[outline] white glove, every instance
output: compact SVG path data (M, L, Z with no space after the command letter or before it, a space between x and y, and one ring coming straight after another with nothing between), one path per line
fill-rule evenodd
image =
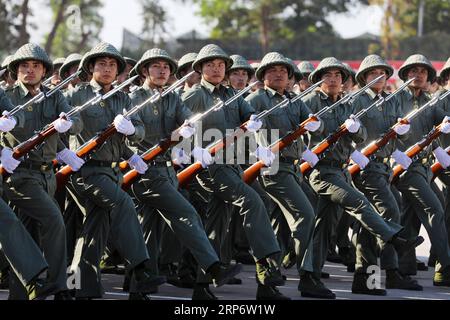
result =
M1 164L6 171L11 174L13 173L13 172L17 167L20 163L21 162L13 158L13 152L11 149L4 147L1 152L0 160Z
M212 164L214 161L210 153L205 149L200 147L196 147L192 150L192 154L196 162L201 162L203 168L205 168Z
M434 155L437 160L441 166L445 169L447 169L450 165L450 157L446 151L440 147L437 147L433 152Z
M176 147L175 146L172 150L171 156L173 163L179 166L190 163L191 159L191 157L186 154L184 150Z
M84 165L85 161L79 157L77 155L75 152L69 149L65 148L56 155L56 158L59 163L63 163L69 165L72 169L72 171L76 172L80 170L80 168Z
M351 115L345 122L345 126L347 130L351 133L357 133L360 128L361 124L358 119L356 119L354 115Z
M148 169L148 165L144 162L140 156L136 154L134 154L128 161L129 166L140 174L145 174L145 173Z
M54 127L56 131L60 133L64 133L68 131L71 127L73 123L73 122L64 118L66 115L65 113L61 113L58 119L53 122Z
M308 163L311 168L312 168L316 165L319 160L318 156L315 153L308 149L307 149L303 152L302 156L302 160L303 160Z
M308 131L310 132L314 132L318 130L320 127L321 123L320 119L319 121L311 121L306 124L304 128Z
M262 126L263 124L261 120L256 120L254 119L258 116L256 115L252 115L251 114L250 119L247 124L246 127L248 131L254 133L258 131Z
M133 135L135 132L135 128L131 121L127 119L122 115L117 115L115 119L114 120L114 125L117 131L127 136Z
M408 157L405 153L398 150L395 150L392 154L391 156L394 158L395 162L399 164L404 170L407 170L410 165L412 162L411 158Z
M1 117L0 120L0 131L4 132L8 132L12 130L16 125L17 123L15 118L13 117L8 117L8 113L6 110L3 114L4 117Z
M350 157L352 161L358 165L361 169L364 169L370 161L366 156L357 150L355 150L351 155Z
M255 150L255 155L258 159L262 161L266 167L270 167L275 159L276 156L275 155L269 148L261 146L257 146L259 147Z
M410 124L397 124L394 128L394 130L397 134L401 136L407 133L410 129ZM399 118L398 121L399 122L403 119Z
M450 131L450 117L446 116L445 116L442 122L441 128L440 131L445 134L448 134Z
M180 129L179 132L179 134L185 139L187 139L193 136L195 132L195 129L187 120Z

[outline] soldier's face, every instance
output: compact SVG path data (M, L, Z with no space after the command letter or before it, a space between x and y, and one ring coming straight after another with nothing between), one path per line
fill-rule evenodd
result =
M341 90L342 80L342 75L339 69L330 69L322 75L322 80L325 80L324 81L321 85L321 89L328 95L334 96L339 94Z
M78 65L76 65L72 66L69 70L69 72L68 76L69 76L77 72L78 70ZM76 86L77 84L81 82L81 81L77 76L75 79L71 81L72 86Z
M226 65L225 61L221 59L215 59L206 62L202 64L202 75L205 80L214 85L215 85L221 84L225 77Z
M128 79L129 72L133 69L133 66L127 63L124 72L121 73L117 78L119 84L122 83Z
M59 69L54 71L52 76L53 76L51 83L51 84L56 86L57 85L61 82L61 79L59 75Z
M410 79L414 77L417 78L412 82L411 87L412 87L416 89L424 89L427 87L428 73L428 69L424 67L420 66L415 66L408 70L407 74L407 78Z
M169 63L163 60L155 60L148 64L146 73L147 81L150 81L150 84L159 87L166 85L169 79L170 75L171 72Z
M302 92L308 89L312 84L307 80L307 76L305 74L305 78L303 78L303 79L299 81L299 85L300 89Z
M186 83L187 84L189 88L198 83L200 83L201 79L201 76L197 71L187 78ZM192 67L187 67L182 70L182 72L180 69L180 76L183 77L185 76L192 71L193 71Z
M380 68L376 68L371 70L366 73L365 78L366 83L369 83L376 78L382 75L384 75L384 77L377 81L371 88L376 92L380 92L385 87L387 79L387 73L385 69Z
M112 84L115 80L118 74L118 64L116 59L107 57L102 57L95 60L94 66L91 66L91 71L93 75L93 79L98 83L102 85L108 85Z
M265 71L264 76L264 85L277 91L281 92L285 90L286 90L289 80L288 76L289 76L287 67L283 65L277 65L270 67Z
M39 84L46 74L46 70L42 62L37 61L33 60L27 60L29 61L24 61L19 64L17 74L18 80L22 82L23 84L33 86Z
M241 69L237 69L230 72L229 76L229 80L231 87L237 90L241 90L243 89L247 86L249 78L248 73L246 70Z

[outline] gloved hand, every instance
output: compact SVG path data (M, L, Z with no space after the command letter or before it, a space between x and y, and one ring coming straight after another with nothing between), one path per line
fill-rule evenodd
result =
M65 148L56 155L56 158L59 163L63 163L69 165L72 169L72 171L76 172L80 170L80 168L84 165L85 161L79 157L77 155L75 152L69 149Z
M180 148L174 147L172 150L171 154L172 162L177 165L180 166L181 166L184 164L189 164L191 160L191 157L186 154L184 150Z
M303 160L308 163L311 168L312 168L316 165L319 160L318 156L315 153L308 149L307 149L303 152L302 156L302 160Z
M144 162L140 156L136 154L134 154L128 161L130 167L135 170L140 174L145 174L145 173L148 169L148 165Z
M9 117L9 112L5 111L4 110L3 115L5 117L1 117L0 120L0 131L4 132L8 132L12 130L17 124L17 122L15 118L13 117Z
M357 133L360 128L361 124L358 119L357 120L353 114L345 121L345 126L347 130L351 133Z
M205 149L200 147L196 147L192 150L192 154L196 162L200 162L201 163L203 168L206 168L214 162L214 161L210 153Z
M320 120L316 121L311 121L306 124L304 128L308 131L310 132L314 132L318 130L320 128L321 122ZM312 116L311 114L310 117Z
M179 133L184 139L187 139L193 136L195 132L195 128L186 120L182 127L180 128Z
M370 161L366 156L357 150L355 150L351 155L350 157L352 161L356 164L362 169L364 169Z
M261 120L255 120L257 116L258 115L252 115L251 114L250 119L247 124L246 127L248 131L254 133L258 131L262 126L263 124Z
M410 165L412 162L411 158L408 157L405 153L398 150L395 150L392 154L391 156L394 158L395 162L399 164L404 170L407 170Z
M442 125L440 131L445 134L448 134L450 131L450 118L449 116L445 116L442 122Z
M275 159L276 156L275 155L269 148L261 146L257 146L259 147L255 150L255 155L258 159L262 161L266 167L270 167Z
M74 123L70 120L68 119L67 121L64 117L67 115L65 113L61 113L58 119L53 122L54 127L56 131L60 133L64 133L68 131L71 127L73 124Z
M121 133L127 136L133 135L135 132L135 128L131 121L131 120L126 119L123 115L119 115L118 114L114 120L114 125L119 133Z
M394 131L400 136L406 134L410 129L410 124L399 124L394 127ZM398 122L399 122L403 119L399 118L398 117Z
M434 155L437 160L441 166L445 169L447 169L450 165L450 157L446 151L440 147L437 147L433 152Z
M10 148L4 147L1 152L0 160L1 164L6 171L11 174L13 173L13 172L17 167L20 163L21 162L13 158L13 152Z

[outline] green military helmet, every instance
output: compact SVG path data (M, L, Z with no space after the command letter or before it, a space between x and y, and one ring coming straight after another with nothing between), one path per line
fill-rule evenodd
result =
M303 75L296 64L294 62L292 59L286 57L286 58L291 64L293 68L294 72L295 81L298 82L303 79Z
M197 57L192 66L195 71L201 73L201 67L204 62L216 59L221 59L225 61L226 66L226 70L232 67L233 61L224 50L218 46L214 44L208 44L201 49Z
M354 84L355 82L356 84L356 73L351 66L347 63L343 62L343 64L347 69L349 73L349 76L351 76Z
M383 58L377 55L373 54L364 58L362 62L356 75L356 80L361 87L365 86L366 84L365 78L367 73L372 70L377 68L384 69L387 74L386 80L390 78L393 75L394 71L393 67L388 64Z
M247 71L249 79L252 77L255 72L253 68L248 62L245 58L239 55L234 55L230 56L231 60L232 58L233 64L229 70L228 69L228 73L233 70L243 69L243 70Z
M53 62L53 69L56 70L60 68L61 68L61 67L64 63L66 59L63 57L62 57L55 59Z
M134 59L129 57L124 57L124 59L128 65L131 65L132 67L136 66L137 62L138 61Z
M449 77L450 71L450 58L449 58L444 65L440 72L439 76L443 81L447 81Z
M283 65L287 67L288 73L288 77L290 78L293 76L294 72L293 64L286 59L283 55L277 52L268 52L263 58L260 64L260 65L256 71L256 77L259 81L263 82L264 74L267 69L273 66L278 65Z
M141 77L145 77L142 71L142 69L152 61L157 60L164 60L170 65L171 75L175 74L177 70L177 64L175 60L169 56L169 55L165 50L157 48L153 48L145 52L142 57L137 63L135 69L136 67L136 71Z
M316 83L320 81L323 74L327 71L331 69L337 69L341 71L342 77L342 83L344 83L348 78L350 76L349 71L342 62L334 57L327 57L322 60L317 67L309 76L309 81L312 83Z
M70 70L73 66L79 66L80 63L82 59L81 55L77 53L72 53L66 58L64 63L61 67L59 71L59 75L62 80L63 78L63 80L69 76L69 74L68 74Z
M83 68L84 62L86 58L89 54L91 52L87 51L83 56L80 62L79 63L78 70L76 71L81 71L80 76L79 74L79 79L83 82L84 82L88 81L89 75Z
M256 72L257 69L259 68L260 64L261 63L255 62L250 64L251 66L254 70Z
M53 71L53 63L47 54L44 49L37 45L32 43L28 43L19 48L14 55L8 66L11 76L15 80L17 80L17 71L18 67L21 62L29 60L33 60L38 61L42 63L46 69L46 73L45 77L49 77Z
M314 71L314 67L312 63L308 61L302 61L302 62L297 65L299 66L297 66L300 72L306 77L307 77Z
M188 53L182 56L178 62L178 67L177 71L175 75L177 79L181 79L182 77L180 73L181 72L185 69L189 67L192 67L193 62L194 62L198 55L197 53L191 52L192 53Z
M13 55L8 55L3 61L1 65L0 66L0 76L1 78L6 71L7 71L9 63L12 61Z
M112 58L117 60L118 66L118 74L121 74L125 70L126 66L126 62L118 50L114 46L110 44L105 42L101 42L94 47L83 57L82 68L86 73L91 74L89 69L89 65L94 62L96 58L103 57L107 57Z
M407 78L407 73L412 67L416 66L420 66L425 67L428 71L428 81L433 82L436 76L436 71L435 69L429 60L424 55L420 54L414 54L407 58L406 60L400 68L398 72L399 78L406 82Z

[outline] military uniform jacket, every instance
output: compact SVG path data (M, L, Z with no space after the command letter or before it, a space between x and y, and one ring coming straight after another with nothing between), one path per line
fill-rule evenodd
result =
M29 139L38 131L42 130L45 126L57 119L62 112L66 113L70 112L71 108L62 93L59 91L54 93L51 97L47 98L40 103L29 106L23 111L24 116L24 120L23 124L16 126L11 132L2 134L2 145L12 148ZM40 147L28 153L27 160L42 163L49 163L55 159L57 151L61 151L61 147L59 134L54 134L47 139ZM6 93L14 105L22 105L32 98L27 88L19 81L13 88L9 89ZM74 115L71 119L73 124L69 131L70 134L78 134L81 129L81 124L78 116ZM41 86L41 91L45 92L49 91L48 87Z
M144 153L156 145L163 139L171 137L171 133L180 127L185 121L191 117L192 113L183 103L180 96L176 93L172 92L167 95L153 104L148 104L139 111L138 116L143 125L144 137L142 141L131 143L132 147L137 149L140 153ZM146 83L140 88L129 95L134 106L140 104L158 92L152 89ZM167 154L157 157L164 160L170 160L170 152L165 153Z
M106 100L85 109L80 113L81 123L81 132L77 135L75 139L71 139L72 149L77 149L92 138L105 129L113 122L116 116L123 113L123 109L131 109L132 105L131 101L126 93L119 91ZM91 159L99 161L112 162L118 162L122 159L128 160L134 153L125 143L126 137L118 132L111 137L97 150L91 154ZM81 85L66 94L72 106L80 106L91 99L96 95L95 91L102 88L94 79L89 84L87 83ZM132 141L138 141L142 140L144 132L143 125L137 116L131 119L136 129L135 134L127 138ZM99 94L104 94L102 89Z
M437 106L441 108L445 113L446 115L450 115L450 96L447 96L447 97L440 101ZM450 135L446 134L444 134L439 137L439 141L442 148L447 148L450 144ZM435 96L440 96L449 90L445 89L442 89L437 92L436 92Z
M279 108L268 116L263 119L263 128L268 129L267 138L270 143L275 142L271 138L271 129L275 129L279 130L279 138L281 138L290 132L298 128L299 124L309 118L311 111L300 98L293 103L289 103L286 107ZM291 99L295 97L295 95L287 92L283 95L281 95L276 91L267 87L263 90L259 90L249 95L246 99L256 111L258 113L271 108L283 101L286 98ZM294 160L299 159L304 149L303 140L299 139L280 152L280 161L286 161L292 164ZM258 139L263 145L265 139ZM266 142L264 146L268 146Z
M322 114L320 118L323 123L324 129L320 135L311 135L310 146L311 150L316 145L333 133L355 112L352 105L348 104L340 104L332 110ZM349 158L354 149L353 143L359 144L364 142L367 138L367 130L362 123L359 131L355 133L348 133L342 137L324 153L323 159L341 162L346 162ZM333 104L332 100L322 91L314 91L303 98L304 103L310 108L313 113L317 113L322 109Z

